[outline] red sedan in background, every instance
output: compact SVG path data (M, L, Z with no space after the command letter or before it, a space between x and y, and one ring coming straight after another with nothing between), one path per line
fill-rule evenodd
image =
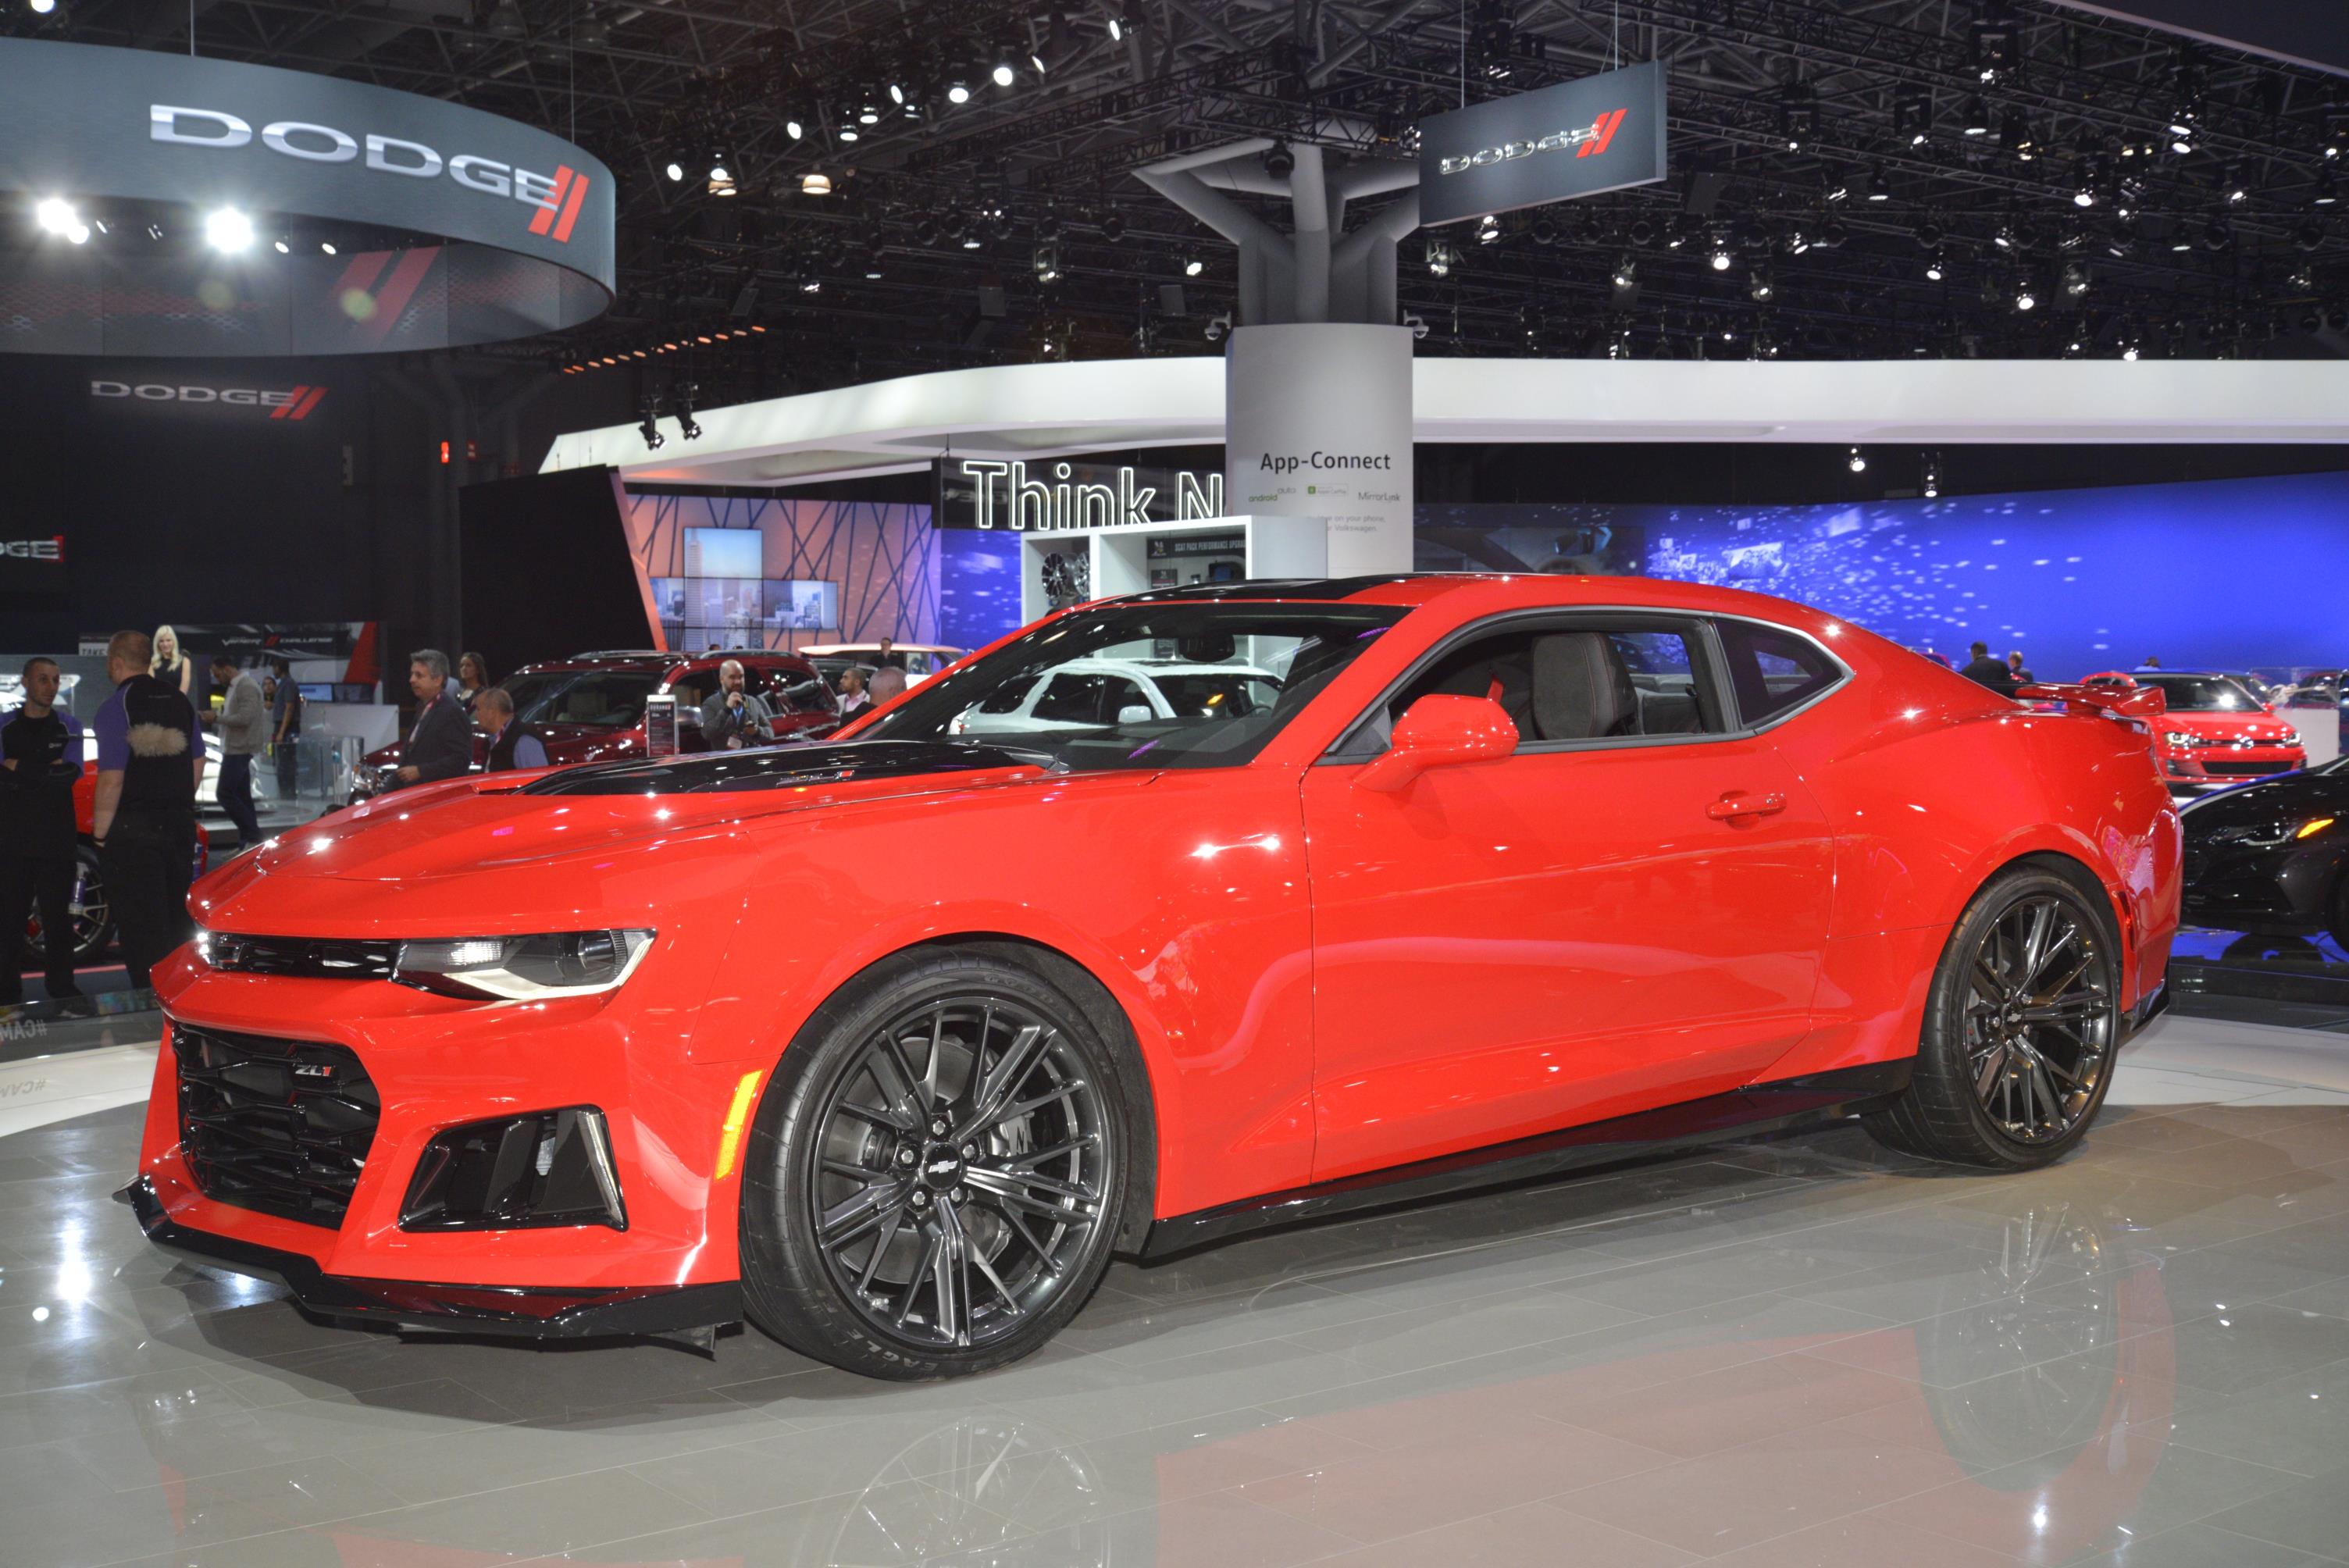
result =
M2179 901L2179 820L2136 729L2060 687L2061 711L2032 712L1829 615L1731 590L1623 579L1452 576L1202 585L1075 607L1017 634L858 723L850 741L469 779L409 790L296 830L198 885L199 939L156 971L169 1026L129 1201L155 1241L284 1278L312 1311L354 1320L544 1335L700 1330L741 1317L834 1365L899 1379L975 1372L1034 1352L1079 1310L1116 1251L1162 1255L1257 1228L1721 1137L1854 1116L1892 1146L1997 1171L2040 1167L2086 1135L2127 1033L2158 1006ZM1008 713L1053 672L1153 658L1249 667L1278 683L1268 702L1102 709L1099 724L962 733L968 716Z
M744 665L746 692L763 698L774 715L778 740L806 740L830 736L840 725L837 697L811 662L798 656L753 650L691 655L647 651L591 653L523 666L499 683L514 700L515 721L543 742L551 763L559 766L644 755L646 698L658 692L677 697L681 750L700 751L699 705L718 690L719 666L731 658ZM398 765L398 747L395 744L368 754L360 769L359 793L380 793ZM476 734L474 767L486 763L489 740Z
M2308 759L2299 731L2235 678L2213 672L2104 672L2084 678L2085 686L2116 689L2155 688L2164 694L2167 708L2147 717L2156 755L2170 789L2180 793L2199 793L2304 768Z

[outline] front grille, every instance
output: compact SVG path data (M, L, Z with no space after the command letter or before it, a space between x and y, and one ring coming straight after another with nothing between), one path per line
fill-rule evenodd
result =
M367 1159L380 1116L379 1096L356 1055L338 1046L200 1029L174 1023L171 1031L176 1059L182 1152L200 1191L216 1201L331 1229L341 1224Z
M273 936L256 936L212 932L204 934L199 948L207 962L217 969L229 972L298 977L388 979L395 977L401 943L389 941L312 939Z
M2262 776L2290 771L2293 765L2282 759L2230 761L2209 759L2202 763L2205 772L2214 776L2240 777Z

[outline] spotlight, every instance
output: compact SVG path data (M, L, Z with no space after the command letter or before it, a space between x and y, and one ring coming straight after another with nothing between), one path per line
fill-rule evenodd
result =
M1202 274L1206 269L1206 263L1203 258L1195 255L1185 258L1182 264L1182 274L1186 277L1196 277Z
M2100 182L2100 171L2094 160L2083 158L2075 164L2073 178L2074 191L2073 200L2075 206L2085 209L2095 207L2098 200L2098 186Z
M79 220L72 206L62 198L52 197L41 200L35 207L36 222L42 231L60 237L67 235Z
M684 170L680 162L673 160L666 164L664 171L667 179L673 183L681 182L684 177Z
M1218 314L1209 319L1204 329L1205 340L1211 344L1220 341L1231 328L1232 321L1229 314Z
M1713 240L1709 261L1710 268L1716 273L1725 273L1733 267L1734 256L1726 234L1717 234Z
M2075 299L2088 294L2093 281L2086 263L2075 261L2064 264L2062 275L2062 285L2066 295Z
M2320 174L2312 199L2313 204L2321 207L2327 207L2336 204L2339 199L2338 188L2333 174L2328 170Z
M1425 264L1430 274L1439 278L1448 276L1456 259L1452 250L1445 242L1439 240L1431 240L1426 242L1424 253Z
M1627 252L1618 261L1612 273L1612 284L1617 290L1627 291L1637 286L1637 266L1635 258Z
M1985 99L1978 94L1970 98L1965 107L1961 129L1964 136L1977 138L1988 135L1992 128L1991 113Z
M2034 286L2027 278L2018 282L2013 301L2015 310L2019 313L2028 313L2035 309L2039 302Z
M805 130L804 122L795 115L786 117L783 123L787 135L791 140L796 142L803 139ZM672 173L670 178L677 179L678 175Z
M1894 119L1896 133L1906 139L1911 147L1922 146L1929 140L1932 114L1932 100L1930 92L1920 88L1910 88L1900 90L1894 101Z
M204 226L207 243L225 253L238 253L250 247L255 235L249 216L235 208L220 208L207 214Z
M1840 219L1831 219L1822 225L1817 236L1817 243L1821 249L1840 249L1849 239L1849 229Z
M1123 41L1125 26L1123 17L1113 13L1107 18L1106 26L1109 36L1112 42Z
M1892 185L1888 171L1879 164L1875 169L1870 178L1868 199L1872 202L1881 202L1889 201L1892 194Z
M947 97L949 103L957 106L968 103L971 96L971 89L967 81L957 78L950 82L947 91Z
M999 52L990 72L990 78L999 88L1008 88L1013 86L1016 80L1016 69L1008 52Z
M1817 120L1816 91L1807 84L1796 83L1785 89L1781 106L1782 130L1787 151L1799 151L1816 131Z
M1293 171L1296 162L1294 153L1285 141L1277 141L1262 154L1261 162L1266 173L1272 178L1278 180L1288 179Z
M2239 205L2246 201L2249 194L2248 187L2241 176L2240 165L2230 163L2225 171L2222 183L2222 190L2228 203Z
M78 221L67 230L65 236L70 243L78 246L87 243L91 235L91 228L87 224Z
M703 432L694 418L694 406L698 392L698 384L687 382L678 385L674 389L673 400L676 405L681 437L688 440L698 439Z
M273 249L279 254L290 254L291 247L290 242L285 235L280 235L273 241Z
M1939 223L1929 219L1918 229L1916 237L1920 247L1929 250L1939 250L1944 245L1945 232Z
M2033 161L2036 152L2035 138L2027 118L2019 112L2009 112L2002 123L2002 139L2007 150L2022 161Z
M331 257L339 253L336 244L331 241L320 241L320 247L321 253Z
M1937 250L1927 261L1923 273L1927 279L1938 283L1946 278L1946 263L1944 254Z
M2016 234L2012 225L2003 224L1993 233L1993 243L2001 250L2012 250L2015 248L2017 242Z
M832 192L833 185L829 176L822 171L811 171L802 175L801 191L803 195L815 196L828 195Z
M1113 206L1100 221L1100 229L1103 239L1113 243L1121 242L1127 232L1127 221L1121 211Z
M2204 247L2213 251L2223 250L2232 243L2235 235L2231 221L2222 215L2211 219L2204 227L2201 237Z
M1060 281L1063 277L1061 247L1057 241L1048 241L1034 249L1031 259L1034 275L1040 283L1050 284Z
M1478 243L1487 245L1498 242L1502 236L1502 232L1495 214L1486 214L1481 220L1475 237Z
M705 191L711 197L730 198L738 192L735 181L725 160L714 160L709 170Z
M1925 461L1922 479L1921 492L1925 499L1937 499L1940 492L1940 482L1939 457L1930 457Z
M876 238L867 248L864 264L863 274L866 280L879 280L886 274L885 245Z
M2323 247L2326 238L2323 228L2313 222L2301 225L2293 233L2293 242L2299 250L2312 253Z
M853 124L842 124L834 133L836 140L844 143L852 143L860 139L860 133Z
M1757 303L1767 303L1775 297L1775 282L1768 269L1755 269L1749 281L1748 291L1749 298Z
M48 15L55 12L57 5L57 0L29 0L29 8L35 15Z
M647 450L656 450L665 445L666 437L658 428L656 411L651 404L647 404L641 411L641 420L638 428L645 445Z
M1536 245L1546 248L1556 244L1560 237L1559 227L1554 219L1547 215L1535 217L1529 227L1529 237Z
M1865 472L1868 468L1868 460L1861 449L1856 446L1850 449L1847 461L1847 465L1850 472L1857 474Z
M145 232L150 241L159 242L164 238L164 231L159 223L150 222L145 227Z

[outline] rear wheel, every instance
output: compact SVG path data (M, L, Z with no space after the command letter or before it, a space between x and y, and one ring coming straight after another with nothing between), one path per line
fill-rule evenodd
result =
M1132 1138L1125 1087L1114 1055L1074 1002L1035 974L993 955L944 951L893 958L821 1010L785 1053L755 1122L742 1196L743 1280L751 1321L801 1352L851 1370L902 1380L982 1371L1031 1354L1078 1312L1106 1270L1124 1196Z
M1935 974L1911 1085L1894 1105L1864 1119L1870 1132L1891 1147L1923 1157L1994 1169L2021 1170L2050 1164L2081 1140L2106 1097L2121 1029L2119 944L2109 919L2072 882L2051 872L2025 867L2002 873L1983 889L1956 925Z

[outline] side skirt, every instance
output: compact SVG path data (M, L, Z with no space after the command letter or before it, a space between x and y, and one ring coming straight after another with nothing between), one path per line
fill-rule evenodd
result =
M1747 1136L1837 1120L1884 1103L1909 1087L1914 1061L1904 1059L1751 1086L1739 1090L1430 1160L1259 1196L1154 1222L1138 1255L1145 1262L1158 1261L1249 1233L1389 1208Z

